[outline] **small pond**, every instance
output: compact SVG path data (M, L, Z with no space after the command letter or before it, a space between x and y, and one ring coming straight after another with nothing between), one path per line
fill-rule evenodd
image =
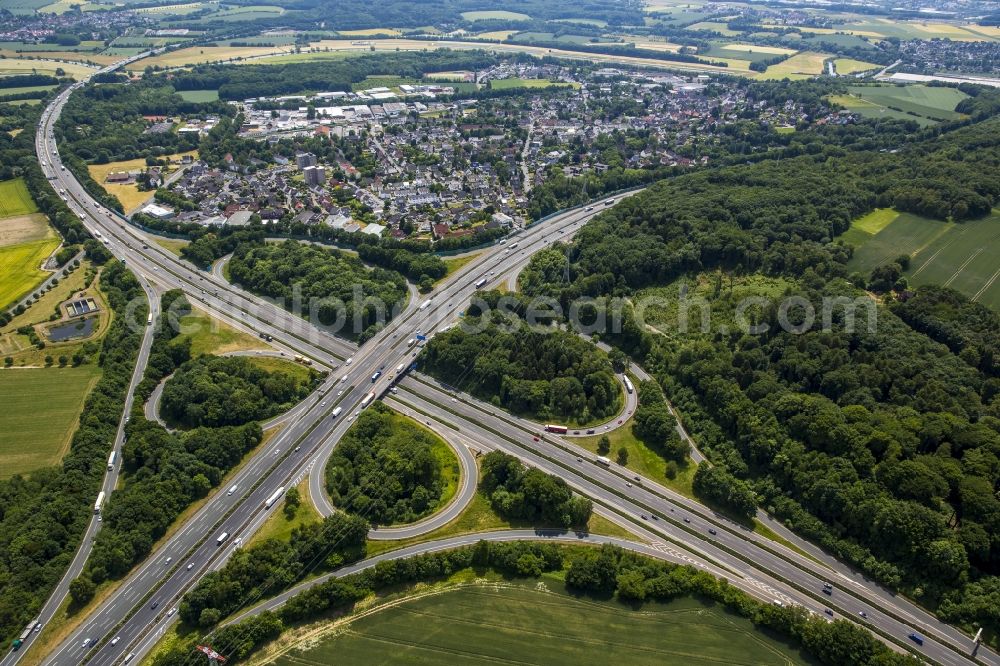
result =
M98 319L95 317L73 321L57 326L53 327L48 330L48 336L51 342L60 342L72 339L89 337L93 332Z

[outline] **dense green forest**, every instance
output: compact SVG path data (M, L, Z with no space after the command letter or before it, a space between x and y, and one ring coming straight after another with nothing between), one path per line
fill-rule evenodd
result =
M305 317L315 316L321 324L338 327L339 334L365 341L393 317L393 310L403 304L407 296L405 278L396 272L381 268L368 270L360 260L340 251L324 249L292 241L276 245L238 245L229 264L231 280L254 293L274 299L287 309L303 308L295 313Z
M200 140L197 135L172 132L160 133L146 133L148 124L142 116L173 116L185 114L212 114L233 115L232 107L221 103L198 103L185 101L163 80L156 78L133 83L87 86L75 92L68 100L56 125L57 138L64 149L62 153L88 163L102 163L140 158L155 158L196 149Z
M624 201L585 226L573 244L538 254L521 283L527 293L552 296L565 305L579 296L642 298L653 287L674 283L673 299L684 296L678 277L715 285L703 296L712 313L710 329L658 335L627 306L623 331L606 336L655 374L714 467L697 470L695 489L702 497L741 516L751 516L756 504L884 584L900 588L950 621L967 627L985 626L991 641L1000 629L1000 568L1000 386L996 378L997 315L952 291L934 287L905 291L905 282L882 296L889 307L875 304L854 286L867 284L868 276L848 276L845 267L851 249L832 240L853 220L877 206L890 206L928 216L959 221L985 214L997 203L1000 183L990 175L1000 166L1000 122L994 119L943 132L924 132L893 153L855 147L690 174L663 181ZM797 333L779 320L779 299L794 294L815 305L817 324ZM833 310L827 331L820 326L822 300L845 297L857 307L854 323L842 307ZM737 321L742 298L757 295L768 299L743 313L766 330L751 335ZM790 324L802 323L803 311L792 308Z
M312 388L310 383L280 371L270 372L262 369L247 357L219 357L203 355L183 364L164 386L160 404L160 413L164 419L188 427L238 425L266 419L287 409L308 395Z
M480 332L473 332L474 318L469 317L470 331L461 326L434 336L421 354L420 361L425 371L465 391L517 413L544 421L590 422L614 416L622 405L622 392L607 355L576 335L554 329L538 331L515 318L512 329L505 329L495 322L484 322Z
M524 521L536 525L585 528L592 511L592 501L586 498L574 496L564 479L533 468L528 468L518 458L499 451L492 451L481 459L481 478L478 491L488 498L495 511L505 518Z
M229 663L243 663L257 650L280 636L288 628L334 616L341 616L360 609L358 603L372 597L439 581L466 570L481 578L491 573L530 580L548 572L565 575L567 584L580 596L607 599L610 594L629 607L647 600L665 601L691 596L715 603L751 621L762 630L770 631L800 646L819 663L831 666L888 666L911 663L911 657L898 654L861 626L842 620L830 622L795 605L778 606L756 600L748 594L707 573L691 567L655 560L612 546L588 548L527 541L503 542L480 541L476 545L395 560L388 560L354 574L331 578L297 594L281 607L214 630L211 645L228 656ZM154 656L154 666L182 666L189 661L198 633ZM260 584L249 567L251 559L246 553L238 556L243 574L227 579L242 591ZM181 616L195 625L194 606L184 607L201 589L201 585L182 602ZM215 588L220 599L227 600L234 594L221 586L221 575Z
M983 305L969 300L966 296L952 289L935 285L924 285L915 290L908 298L891 303L891 310L911 327L944 344L967 363L990 377L983 388L989 392L987 399L1000 393L1000 317L997 313Z
M0 483L0 635L5 643L33 619L69 565L92 514L92 507L106 468L106 461L124 406L125 393L138 355L141 333L128 326L124 317L115 317L103 342L97 362L102 370L101 377L87 398L69 449L60 466L41 470L27 477L17 475ZM143 292L136 278L116 261L105 266L101 276L101 286L113 311L124 312L127 304L142 297ZM141 306L135 315L141 319L145 311Z
M442 466L434 452L436 436L380 403L376 403L361 414L355 423L341 439L328 461L325 472L326 487L332 501L340 508L363 517L375 525L386 525L415 522L436 510L442 495Z

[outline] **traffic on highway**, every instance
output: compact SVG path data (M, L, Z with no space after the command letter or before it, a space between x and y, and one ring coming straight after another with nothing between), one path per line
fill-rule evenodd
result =
M592 218L627 194L618 194L549 217L519 233L515 240L486 249L426 297L415 298L373 338L360 347L228 283L219 276L193 267L160 247L118 214L101 206L61 164L53 127L67 99L84 81L57 96L42 116L36 147L48 178L89 230L138 275L150 304L151 322L157 320L159 295L167 289L182 289L193 303L240 330L264 337L281 353L310 359L328 373L317 389L285 418L281 432L248 462L97 606L42 662L53 665L93 664L103 666L138 661L174 621L181 598L207 573L217 569L260 528L286 490L308 477L310 497L323 516L336 511L324 489L323 472L327 459L361 411L380 399L421 419L445 437L459 455L465 481L447 510L406 528L373 530L373 539L405 538L430 532L454 518L474 492L475 461L470 451L502 450L535 467L565 479L575 491L593 500L598 511L635 534L638 543L618 540L641 552L702 567L770 603L800 605L818 615L860 623L896 649L906 649L940 664L1000 664L997 654L982 647L973 658L973 639L830 558L790 533L782 535L794 548L763 537L694 501L573 444L574 432L558 424L539 424L515 417L418 373L420 348L439 331L455 323L478 290L518 275L536 252L571 236ZM25 647L65 600L69 582L81 571L102 517L97 510L71 566L25 638ZM117 484L122 440L133 394L147 364L154 326L147 327L125 408L112 449L119 459L110 458L101 493L110 496ZM581 538L570 535L508 532L423 544L383 557L394 557L452 547L483 538ZM637 396L628 378L621 377L626 399L622 414L598 429L618 428L635 408ZM321 577L285 592L252 611L278 606L295 591L326 579ZM8 652L0 666L13 666L28 650ZM342 575L376 563L375 557L330 575ZM101 71L108 72L148 54L139 54Z

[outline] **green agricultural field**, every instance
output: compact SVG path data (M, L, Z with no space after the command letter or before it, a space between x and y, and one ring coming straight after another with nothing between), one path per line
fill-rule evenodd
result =
M839 75L846 75L871 70L880 69L879 65L850 58L838 58L834 60L836 71Z
M15 302L27 294L49 274L40 269L43 263L59 245L59 241L53 232L48 238L0 248L0 307L4 307Z
M177 94L181 96L185 101L200 103L218 101L219 97L218 90L186 90L184 91L178 91Z
M835 29L864 34L888 37L896 37L903 40L921 39L925 40L936 39L950 39L954 41L995 41L997 37L996 33L988 27L975 25L962 25L940 21L903 21L886 18L861 17L859 20L835 26Z
M67 450L86 396L98 379L101 370L95 365L91 364L73 368L35 368L0 370L0 403L5 407L0 412L0 478L8 478L16 474L27 473L59 462Z
M906 120L916 122L922 127L933 125L936 121L920 116L915 116L896 110L885 107L851 95L831 95L827 97L829 102L836 104L867 119L885 119Z
M758 47L740 48L745 45L730 45L726 46L713 46L710 50L698 53L712 60L719 59L726 59L741 60L749 62L755 62L770 59L785 53L793 54L795 52L790 49L776 49L780 52L776 53L772 47Z
M6 10L15 15L31 15L38 9L46 5L50 4L51 0L0 0L0 10Z
M803 51L780 63L768 67L761 78L778 80L786 78L793 80L806 79L823 73L824 61L830 56L820 53Z
M489 20L504 20L523 21L530 20L530 16L522 13L500 10L489 10L485 11L469 11L461 13L462 18L468 21Z
M25 182L20 178L0 182L0 218L10 217L30 214L38 210L27 189Z
M856 247L854 255L848 265L849 270L867 274L875 267L904 254L911 256L911 264L905 275L911 285L934 283L951 287L994 309L1000 310L1000 269L991 250L1000 239L1000 214L996 213L983 219L956 224L938 221L904 213L897 216L877 232L868 234L866 239L863 230L854 226L841 237Z
M688 26L687 30L696 32L707 31L715 32L725 36L735 36L740 34L739 32L732 30L724 22L702 21Z
M469 585L419 596L368 614L336 629L336 634L321 640L311 639L306 649L292 649L271 662L277 666L380 664L423 664L460 663L466 665L506 663L585 666L610 663L637 666L682 663L692 666L726 664L764 666L809 663L808 658L791 646L755 629L750 621L709 603L687 598L669 602L627 606L615 601L569 595L559 579L551 575L535 583Z
M852 86L848 88L849 95L857 100L857 110L864 115L867 108L869 113L876 113L879 108L901 113L904 118L915 119L924 118L932 122L959 119L962 115L954 111L957 104L968 96L964 93L952 88L918 85Z
M78 77L93 73L94 68L77 63L29 58L8 58L0 59L0 76L21 75L36 73L57 76L56 70L61 68L64 72L63 76ZM44 54L39 54L38 58L44 58Z
M32 86L12 88L0 88L0 97L19 94L46 91L53 89L56 86L48 85L44 85L40 86ZM0 207L4 202L0 199Z
M492 81L490 85L493 89L500 90L514 88L546 88L554 86L564 87L568 87L572 84L566 83L555 82L545 79L536 79L511 78Z

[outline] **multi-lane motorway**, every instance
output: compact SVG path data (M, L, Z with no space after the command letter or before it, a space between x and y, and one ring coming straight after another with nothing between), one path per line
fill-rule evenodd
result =
M110 250L143 278L162 287L183 289L193 302L242 330L267 333L287 352L305 354L333 370L274 441L234 476L234 493L219 491L168 539L47 658L45 664L115 664L146 649L158 630L176 618L167 614L202 574L221 565L240 540L248 538L267 516L265 501L278 487L287 487L310 472L310 493L321 507L327 503L320 472L330 452L356 416L367 392L382 394L399 379L391 372L398 364L411 362L417 352L406 343L417 331L429 335L453 321L475 291L474 283L483 277L498 281L523 268L534 252L572 233L604 207L605 202L552 217L521 234L514 245L491 247L423 302L414 301L377 336L359 349L287 312L190 266L145 240L145 236L96 203L59 163L52 127L69 93L62 93L45 112L39 132L39 157L48 176L93 233L100 232ZM706 566L727 568L762 596L802 605L820 614L829 607L835 615L861 622L897 642L906 643L908 632L919 631L926 639L918 652L926 658L944 664L970 664L971 639L904 600L895 597L839 565L822 564L746 530L694 502L616 466L601 467L568 440L536 432L538 428L415 375L399 381L398 393L388 399L427 418L436 427L461 430L449 435L482 450L500 447L530 464L565 478L575 490L593 499L602 513L608 513L672 552L680 552ZM976 658L981 663L1000 664L996 653L981 649ZM829 579L835 592L824 598L820 587ZM343 408L340 418L331 418L335 406Z

